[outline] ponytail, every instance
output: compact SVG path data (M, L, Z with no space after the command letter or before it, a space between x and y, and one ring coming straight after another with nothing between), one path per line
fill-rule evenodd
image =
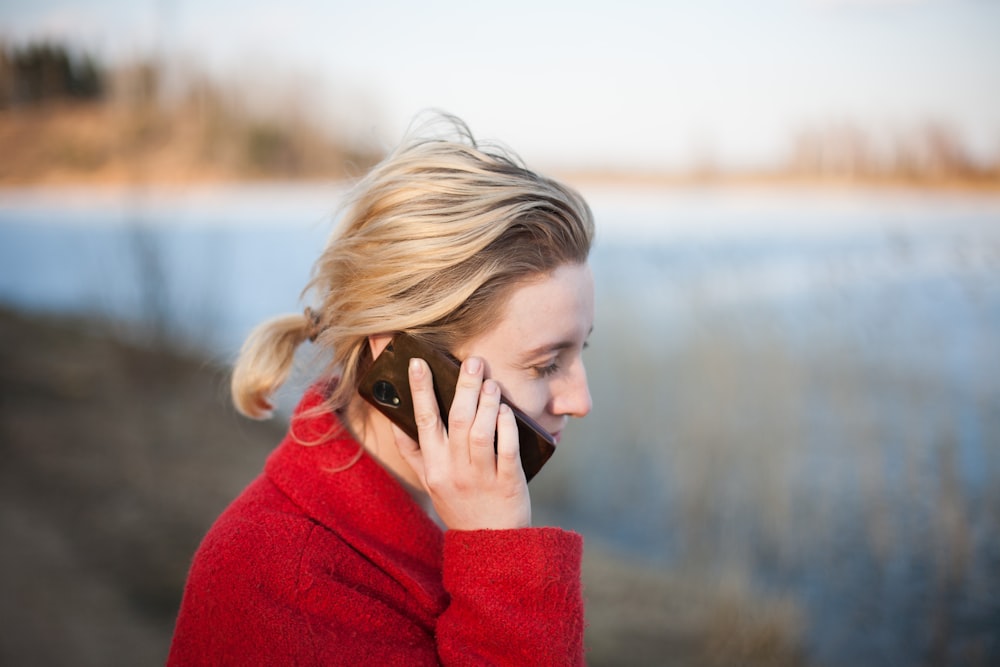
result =
M266 419L272 416L274 407L270 399L276 390L282 385L289 375L296 349L306 340L314 341L321 330L318 315L308 307L303 315L287 315L274 318L257 326L248 337L241 349L232 375L231 386L232 399L238 411L247 416L256 419Z

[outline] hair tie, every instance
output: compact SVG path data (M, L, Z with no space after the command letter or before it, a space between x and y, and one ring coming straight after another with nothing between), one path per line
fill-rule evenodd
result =
M307 337L310 342L315 342L322 330L320 315L309 307L306 307L304 311L304 316L307 320Z

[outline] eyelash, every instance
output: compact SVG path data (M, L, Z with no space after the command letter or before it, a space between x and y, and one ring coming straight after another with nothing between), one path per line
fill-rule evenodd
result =
M545 378L554 375L562 369L557 358L550 364L532 367L532 369L539 378ZM586 350L589 346L589 342L584 342L583 349Z
M548 377L557 373L561 369L557 360L552 363L547 365L534 367L533 369L540 378Z

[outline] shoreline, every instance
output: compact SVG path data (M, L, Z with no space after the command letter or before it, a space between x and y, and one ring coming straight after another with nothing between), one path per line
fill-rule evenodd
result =
M607 176L578 172L561 172L557 170L539 170L544 173L586 193L591 192L683 193L702 192L758 194L774 193L795 196L841 197L892 196L953 196L992 199L1000 195L1000 183L957 180L923 183L901 180L856 181L754 176L711 179L703 179L662 175ZM116 180L56 180L13 182L0 179L0 207L7 201L20 199L37 203L55 196L84 199L90 201L152 198L168 200L174 197L204 196L210 198L229 193L251 193L284 195L326 193L337 194L349 191L355 179L331 177L310 178L296 178L153 180L140 182Z
M831 177L785 174L765 171L714 175L710 176L670 172L608 172L597 170L572 170L541 166L538 171L578 187L602 187L675 190L706 189L727 189L850 192L890 191L921 192L1000 193L1000 175L985 175L979 178L948 177L928 179L893 177ZM355 181L354 177L322 173L291 177L275 176L249 178L235 175L213 173L161 175L153 178L131 178L98 174L88 178L56 172L45 177L28 179L0 178L0 192L24 190L86 190L115 192L189 190L235 189L255 187L282 188L346 187Z

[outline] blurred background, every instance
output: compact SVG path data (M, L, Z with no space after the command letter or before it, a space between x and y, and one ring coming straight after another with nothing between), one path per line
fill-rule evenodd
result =
M244 337L262 318L303 309L300 296L347 185L397 142L416 113L435 107L463 117L479 138L508 144L531 166L564 179L585 194L597 217L598 317L587 360L595 406L532 485L536 519L584 533L589 660L592 665L992 665L1000 661L1000 36L1000 3L987 0L521 1L491 5L445 0L421 3L9 0L0 6L0 623L0 664L162 664L190 557L213 518L257 472L283 432L283 418L261 424L239 418L227 402L227 369ZM292 406L318 362L306 348L280 404Z

